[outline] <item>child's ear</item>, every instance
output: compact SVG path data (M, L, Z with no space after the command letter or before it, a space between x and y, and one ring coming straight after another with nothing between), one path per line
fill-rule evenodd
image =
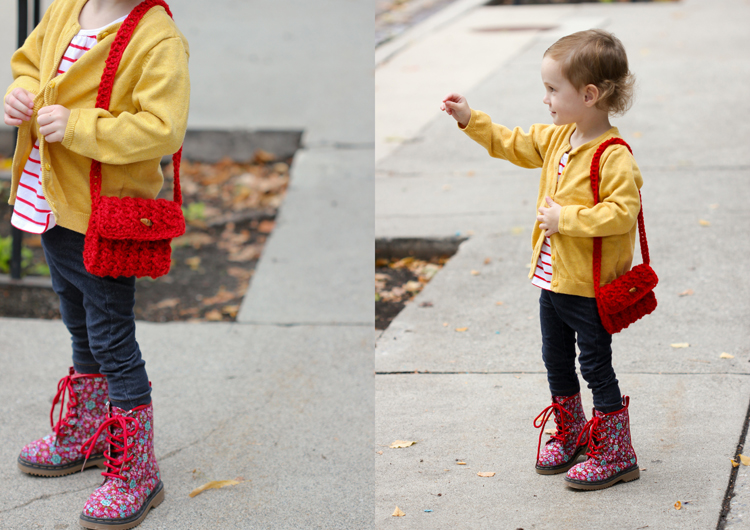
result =
M591 107L595 105L599 98L600 94L599 90L594 84L589 84L584 87L582 91L583 93L584 103L587 107Z

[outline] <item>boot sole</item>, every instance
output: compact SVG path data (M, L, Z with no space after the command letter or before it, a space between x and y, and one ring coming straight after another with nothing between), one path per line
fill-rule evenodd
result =
M604 489L612 486L618 482L628 482L639 479L640 475L640 471L637 464L622 471L603 481L597 482L589 482L572 479L565 477L566 485L571 488L583 490L595 490Z
M32 475L46 477L58 477L72 474L81 471L86 468L93 467L105 468L104 463L105 459L103 454L91 456L88 460L81 459L71 463L59 466L34 463L24 460L20 457L17 459L18 467L22 472Z
M570 460L566 463L555 466L541 466L536 463L535 470L538 474L545 475L549 475L560 474L569 470L576 462L580 456L584 453L588 446L581 446L576 451Z
M83 514L80 515L79 524L83 527L92 530L125 530L133 528L139 525L146 517L150 509L155 507L162 503L164 499L164 492L163 483L160 481L155 489L147 499L143 506L136 514L124 519L102 519L90 517Z

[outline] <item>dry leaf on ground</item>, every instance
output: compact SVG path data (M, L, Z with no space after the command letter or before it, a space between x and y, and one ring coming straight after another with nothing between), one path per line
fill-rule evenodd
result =
M545 429L544 432L544 434L552 435L556 433L556 429Z
M672 343L670 346L673 348L679 349L680 348L687 348L689 347L689 343Z
M219 489L224 487L237 485L241 483L241 480L225 480L223 481L212 481L205 484L193 490L188 496L192 498L205 491L209 489Z
M468 330L468 327L462 327L460 328L456 328L455 331L458 332L464 332Z
M491 259L492 258L488 257L486 259L485 257L484 264L486 265L491 263Z
M477 276L481 274L480 271L475 270L471 270L471 275Z
M217 309L213 309L213 310L207 312L204 316L205 319L209 321L219 321L223 320L223 316L221 312Z
M738 455L740 459L740 462L745 466L750 466L750 457L740 454L741 455Z
M736 460L732 459L730 459L731 464L732 462L732 467L736 468L737 467L740 465Z
M392 515L392 516L397 517L401 517L405 516L405 512L401 511L399 507L397 506L394 511Z
M734 357L734 356L725 352L720 355L721 360L722 359L733 359Z
M676 510L680 510L682 507L682 503L679 501L677 501L674 505L674 506Z
M700 218L699 223L702 226L706 226L706 227L711 225L712 224L708 221Z
M691 289L687 289L679 294L680 297L689 296L693 295L694 293L695 292Z
M466 465L466 462L460 461L456 462L457 465Z
M416 441L412 441L396 440L388 447L393 448L404 448L408 447L417 443Z
M497 473L493 472L478 472L478 476L483 477L492 477Z

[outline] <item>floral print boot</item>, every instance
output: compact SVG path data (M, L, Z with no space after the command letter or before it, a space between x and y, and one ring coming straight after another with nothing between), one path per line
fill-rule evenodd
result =
M536 472L540 474L558 474L566 471L572 466L587 447L577 443L580 434L586 424L586 420L581 401L580 392L572 396L553 396L551 405L542 411L534 421L534 426L540 429L539 441L537 455ZM541 449L541 442L544 427L548 419L553 413L556 426L556 431Z
M105 376L98 374L79 374L71 367L68 375L59 380L57 393L53 400L50 421L53 432L45 437L30 443L23 448L17 460L19 469L28 474L53 477L71 474L92 466L104 467L104 434L96 439L90 456L86 462L81 447L83 442L92 437L106 417L106 405L108 397L108 386ZM54 412L58 402L60 406L58 421L54 423Z
M125 411L113 406L107 418L98 429L106 434L105 466L109 469L101 474L105 477L103 483L92 494L84 506L79 522L84 528L95 529L110 528L120 530L132 528L140 524L145 518L150 509L160 504L164 498L164 491L153 449L153 409L152 404L137 407L130 411ZM87 449L95 442L93 437L84 445Z
M573 488L588 490L603 489L611 486L620 481L627 482L638 479L640 474L636 456L631 443L628 408L629 404L629 397L625 396L622 402L623 408L618 411L607 414L594 410L594 415L584 428L581 437L587 439L589 448L587 460L572 467L565 478L567 485Z

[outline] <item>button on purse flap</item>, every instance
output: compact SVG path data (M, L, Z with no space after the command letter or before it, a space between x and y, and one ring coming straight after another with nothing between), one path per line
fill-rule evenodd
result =
M96 223L100 236L109 239L123 239L146 241L151 241L175 238L185 233L185 221L181 207L178 203L163 199L152 200L130 197L115 197L101 196L95 215L97 216Z
M639 264L632 268L630 272L619 277L609 284L601 287L599 293L601 310L608 314L614 314L620 312L630 305L634 304L640 300L647 294L652 291L658 282L658 278L653 270L650 266L643 264Z

